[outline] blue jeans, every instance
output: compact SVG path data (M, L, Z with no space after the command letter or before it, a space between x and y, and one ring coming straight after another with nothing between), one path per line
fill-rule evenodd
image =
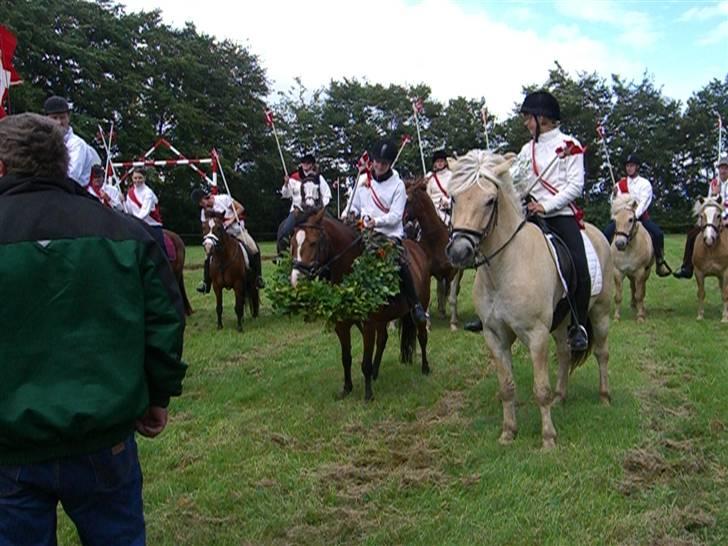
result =
M77 529L83 546L105 545L140 546L145 545L145 528L142 504L142 476L134 437L132 434L125 442L93 453L33 464L0 466L0 546L56 546L56 509L59 501Z

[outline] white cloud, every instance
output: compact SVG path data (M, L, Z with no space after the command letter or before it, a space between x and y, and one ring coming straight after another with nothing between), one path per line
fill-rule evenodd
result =
M687 10L680 16L679 21L687 22L694 21L706 21L721 16L728 17L728 1L723 1L715 4L699 6L695 6Z
M728 39L728 17L719 24L709 29L706 29L706 33L698 41L698 45L711 45L722 42L726 42Z
M436 99L445 100L458 96L485 97L489 110L502 117L507 115L514 104L520 101L522 85L544 81L555 59L568 71L597 71L602 74L618 73L628 78L639 76L645 67L614 53L603 41L587 36L575 25L552 28L545 34L540 27L516 28L490 18L485 12L469 10L446 0L427 0L414 4L408 0L369 0L365 9L356 10L347 2L269 0L265 2L232 3L220 0L209 0L203 4L168 0L124 0L129 10L162 8L164 20L176 26L192 20L202 32L239 42L258 55L276 89L286 89L298 75L308 88L326 86L330 80L351 77L365 78L374 83L429 84ZM593 11L591 17L607 17L603 12Z

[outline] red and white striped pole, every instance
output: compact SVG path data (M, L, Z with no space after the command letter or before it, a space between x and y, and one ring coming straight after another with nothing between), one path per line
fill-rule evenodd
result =
M423 171L423 176L426 176L426 172L427 173L422 145L418 113L424 111L424 105L422 99L416 98L412 103L415 121L419 147Z
M272 110L266 107L264 112L265 116L266 124L272 129L275 140L284 172L286 176L286 179L288 179L289 175L285 162L275 124Z

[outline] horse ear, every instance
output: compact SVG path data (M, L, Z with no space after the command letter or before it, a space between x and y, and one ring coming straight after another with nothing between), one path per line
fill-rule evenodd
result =
M703 205L705 202L705 198L702 196L701 195L698 199L698 203L701 205Z
M717 201L718 205L722 205L722 196L720 195L717 196Z

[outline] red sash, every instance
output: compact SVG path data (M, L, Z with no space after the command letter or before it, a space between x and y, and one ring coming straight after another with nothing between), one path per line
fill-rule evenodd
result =
M625 176L624 178L620 179L617 185L620 193L625 194L629 194L628 180ZM646 210L639 219L642 220L649 220L649 215Z
M373 185L369 170L366 171L367 179L366 184L371 194L374 203L380 210L386 214L390 212L390 208L386 207L377 194L373 186Z
M448 192L444 189L439 180L436 173L434 172L433 171L432 175L439 189L444 195L447 199L449 196Z
M574 214L575 219L581 230L585 229L584 220L584 211L572 202L568 205ZM535 152L535 141L532 140L531 152L532 154L532 168L535 175L539 177L540 175L536 161ZM559 193L558 189L541 177L540 182L541 184L550 194L555 195Z
M161 212L159 208L159 204L157 203L154 208L149 214L150 217L161 224L162 222ZM142 205L136 196L133 184L128 191L128 197L137 207L142 208Z

